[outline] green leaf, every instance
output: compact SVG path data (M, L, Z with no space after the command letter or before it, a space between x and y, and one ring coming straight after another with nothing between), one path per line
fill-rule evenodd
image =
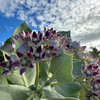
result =
M49 100L45 98L45 97L49 98L47 97L52 98L52 100L64 100L62 99L67 100L72 100L70 99L75 100L80 100L78 99L77 99L79 95L80 94L76 94L81 90L81 85L79 83L75 82L74 82L70 84L65 84L52 87L50 86L45 86L43 87L44 97L42 95L42 99L40 100L44 99L42 100ZM69 97L70 96L72 97Z
M8 38L5 42L5 43L10 44L10 39L12 38Z
M67 35L67 37L71 38L70 31L58 31L57 33L63 34L62 35L63 37L66 33Z
M56 91L60 94L65 97L69 97L74 95L78 93L81 89L81 85L77 82L73 82L69 84L65 84L54 86L55 91Z
M80 100L80 99L72 97L65 97L60 94L56 91L54 90L55 89L50 86L45 86L44 85L43 90L45 97L43 97L39 100Z
M0 65L0 84L8 84L7 80L5 75L1 75L4 70Z
M78 77L82 75L81 71L81 67L83 67L80 65L85 64L79 60L75 60L74 58L73 63L73 69L72 73L74 77L74 78Z
M23 86L15 85L0 85L0 100L27 100L27 99L32 92L29 88Z
M34 63L34 68L29 69L22 75L20 75L19 70L16 71L10 76L7 78L13 83L11 84L21 85L25 85L29 87L29 86L34 85L36 76L36 67Z
M24 74L26 81L27 85L30 86L35 84L36 72L36 67L34 63L34 68L28 69L29 70L24 73ZM25 81L24 80L24 82L25 82Z
M71 96L71 97L78 98L79 98L79 96L80 92L76 94Z
M44 86L43 89L44 94L49 97L52 98L64 98L64 97L55 91L54 88L53 88L50 86Z
M30 29L26 22L25 20L25 22L18 26L15 30L13 34L13 36L16 35L20 34L18 33L24 30L26 32L27 30L30 34L32 32L31 27Z
M48 70L49 68L47 62L41 62L40 65L40 76L44 84L47 80L48 76Z
M73 81L72 70L73 69L72 62L72 55L68 55L63 53L63 54L60 55L53 58L52 57L51 63L51 67L50 65L51 71L51 72L53 75L54 77L55 75L55 79L56 78L58 82L65 83L71 83Z

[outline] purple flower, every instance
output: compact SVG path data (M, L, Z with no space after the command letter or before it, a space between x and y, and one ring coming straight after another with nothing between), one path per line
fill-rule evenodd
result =
M51 34L50 33L49 31L46 31L45 36L44 34L43 39L50 39Z
M35 51L34 53L33 51L33 58L34 62L41 61L45 58L45 55L46 53L40 45Z
M60 45L58 41L56 40L52 40L49 42L49 46L54 46L54 50L55 49L59 48Z
M50 59L49 60L53 57L58 56L56 55L61 54L61 49L60 48L56 48L56 50L54 46L47 46L49 45L45 46L44 48L46 52L46 58Z
M69 44L67 45L66 43L62 43L60 46L61 50L66 53L71 54L72 54L74 50L72 49L70 49L70 45Z
M80 46L80 50L83 52L84 50L85 52L86 46L83 46L81 48Z
M33 68L34 67L33 62L33 57L31 52L29 52L26 54L22 53L18 51L17 50L17 55L19 59L13 62L13 65L16 66L17 65L20 69L20 75L21 75L30 68ZM16 64L19 63L18 65Z
M96 77L91 81L90 82L90 87L91 91L92 91L99 96L100 96L100 74L96 75Z
M18 34L20 35L11 36L14 38L19 41L25 43L27 43L32 40L31 39L29 32L26 31L26 32L23 31Z
M22 53L28 53L29 49L29 46L25 43L23 44L19 45L21 46L16 50Z
M85 96L85 100L99 100L97 97L96 99L97 95L96 94L90 91L86 93Z
M56 30L53 30L53 28L49 29L46 30L46 27L44 27L44 33L43 40L53 40L58 38L56 37L60 37L58 36L57 35Z
M99 57L93 58L93 56L90 52L90 54L86 56L86 60L89 62L94 62L98 64L99 65L100 65L99 62Z
M30 44L31 44L35 47L37 47L41 45L44 41L43 40L43 34L40 32L39 31L37 35L35 31L31 34L31 40Z
M6 70L1 74L3 75L4 74L11 75L14 71L18 65L20 63L17 62L16 66L13 66L13 62L14 62L16 57L15 56L15 55L8 56L6 53L5 56L8 61L2 62L1 61L0 66L4 68Z
M83 74L84 74L87 79L89 78L93 78L98 74L100 74L98 72L94 72L94 69L91 63L90 66L89 64L86 68L83 64L82 67L82 69L81 70Z
M10 52L14 51L15 47L15 44L12 38L11 37L10 44L4 43L4 49L0 49L8 52Z

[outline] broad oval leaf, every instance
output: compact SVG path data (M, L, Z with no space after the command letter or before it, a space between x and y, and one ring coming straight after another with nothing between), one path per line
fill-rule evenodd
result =
M15 85L0 85L0 100L27 100L27 99L30 95L32 92L29 88L23 86Z
M44 84L47 80L48 76L48 70L49 68L47 62L41 62L40 65L40 76Z
M50 86L44 86L43 89L44 94L50 98L45 98L41 97L43 98L39 100L80 100L80 99L72 97L65 97L62 95L57 92L59 91L57 91L53 88Z
M69 54L62 53L61 55L54 57L51 61L51 67L50 65L51 72L55 77L56 78L58 82L65 83L71 83L73 81L72 70L73 69L72 62L72 55L67 55Z
M85 64L79 60L74 59L73 62L73 69L72 73L74 77L74 78L78 77L82 75L81 68L82 66L80 65Z
M44 86L43 89L44 94L49 97L52 98L63 98L65 97L61 95L54 90L55 89L50 86Z
M65 97L70 97L78 93L78 91L79 93L82 88L81 85L77 82L73 82L69 84L65 84L54 86L55 91L56 91L60 94Z

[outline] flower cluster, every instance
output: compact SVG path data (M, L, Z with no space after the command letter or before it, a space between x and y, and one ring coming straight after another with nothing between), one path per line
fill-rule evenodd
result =
M16 55L16 59L12 59L14 58L10 56L6 54L5 53L5 58L9 61L3 62L2 63L1 61L0 66L4 68L6 70L1 74L4 75L2 74L7 74L9 75L13 73L16 69L20 69L20 73L21 75L30 68L34 68L34 63L43 61L47 61L53 59L51 58L61 54L63 51L67 51L68 50L67 46L68 44L66 43L67 35L63 36L60 34L56 32L57 31L52 29L54 28L48 29L47 30L45 26L44 28L44 34L39 31L38 30L38 35L35 31L30 34L30 33L26 31L26 32L23 31L21 32L17 35L11 37L11 44L6 44L5 42L4 47L4 49L3 50L7 52L14 53L15 53L14 57ZM18 49L17 47L16 49L16 43L14 43L14 39L15 40L19 41L19 48L17 44Z
M84 50L85 52L86 46L80 46L80 42L74 41L73 42L71 38L67 38L66 40L67 46L66 44L68 54L69 53L73 53L75 56L76 57L81 60L84 60L84 52L83 54Z
M83 64L82 67L82 72L87 80L88 82L88 86L90 91L88 93L87 92L85 97L86 99L87 100L92 100L93 97L93 100L99 100L95 97L100 96L100 76L99 69L100 67L98 63L97 65L97 63L99 59L97 57L96 59L95 57L94 62L90 63L86 68Z
M90 91L88 92L87 92L85 96L85 100L99 100L97 97L98 95Z

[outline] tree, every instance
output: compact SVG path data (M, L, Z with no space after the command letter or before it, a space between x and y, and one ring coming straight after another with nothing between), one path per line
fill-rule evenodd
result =
M93 55L93 58L100 57L100 50L99 50L95 47L91 47L89 48L93 50L89 52Z

